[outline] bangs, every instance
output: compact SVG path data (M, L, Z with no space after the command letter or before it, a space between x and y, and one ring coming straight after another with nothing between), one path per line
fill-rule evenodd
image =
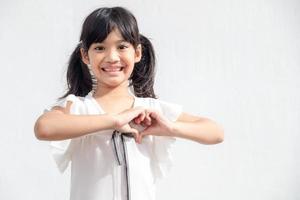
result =
M84 24L83 30L87 30L84 34L82 31L83 40L87 49L94 43L100 43L104 41L110 32L114 30L114 29L118 29L122 36L124 40L130 43L135 47L140 43L139 38L139 32L137 26L136 20L135 20L134 16L124 10L113 9L101 9L94 12L89 16L87 18Z

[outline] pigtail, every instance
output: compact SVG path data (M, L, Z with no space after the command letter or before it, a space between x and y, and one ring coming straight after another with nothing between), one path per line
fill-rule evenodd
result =
M93 84L92 77L86 65L82 62L81 57L80 49L82 46L82 42L80 42L75 49L71 55L68 66L67 73L67 82L68 90L66 94L65 94L61 97L58 99L62 99L66 97L70 94L74 94L76 96L83 96L87 95L87 93L93 89Z
M136 63L130 79L131 81L129 86L133 86L134 92L136 96L141 97L146 97L157 98L154 92L153 85L154 87L155 69L155 54L154 49L149 39L146 37L140 34L140 40L142 48L142 57L140 61L141 62Z

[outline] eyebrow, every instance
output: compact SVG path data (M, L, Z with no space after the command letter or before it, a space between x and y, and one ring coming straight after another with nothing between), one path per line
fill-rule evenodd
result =
M116 43L124 42L128 42L127 41L123 39L121 40L117 40Z
M118 40L114 42L117 43L127 42L127 43L129 42L123 39L122 40ZM97 44L103 44L105 42L96 42L98 43L94 43Z

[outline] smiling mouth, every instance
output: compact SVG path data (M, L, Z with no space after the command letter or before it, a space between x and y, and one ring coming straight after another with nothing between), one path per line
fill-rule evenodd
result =
M120 67L116 68L101 68L103 71L108 72L116 72L121 71L125 68L123 67Z

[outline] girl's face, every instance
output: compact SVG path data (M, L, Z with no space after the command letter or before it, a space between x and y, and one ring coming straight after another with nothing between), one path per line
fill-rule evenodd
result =
M105 86L114 87L118 86L123 83L127 82L133 70L135 63L140 61L141 57L141 47L140 43L136 49L131 43L125 41L122 36L118 29L113 29L115 30L111 31L104 41L100 43L93 43L89 48L87 53L81 49L81 53L83 62L88 65L91 65L92 72L97 80L97 87Z

